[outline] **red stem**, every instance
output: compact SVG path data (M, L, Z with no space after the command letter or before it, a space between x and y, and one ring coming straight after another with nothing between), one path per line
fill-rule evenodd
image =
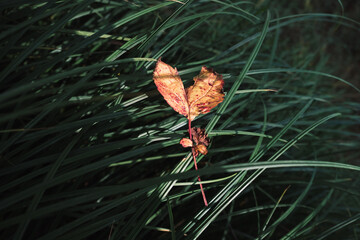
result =
M205 206L208 206L207 200L205 194L204 189L203 191L203 187L201 183L201 179L199 175L198 176L198 180L200 187L203 199ZM192 148L192 154L193 156L195 169L198 170L197 163L196 159L195 154L194 148ZM188 125L188 130L189 132L190 140L192 140L191 127L191 121L189 118Z

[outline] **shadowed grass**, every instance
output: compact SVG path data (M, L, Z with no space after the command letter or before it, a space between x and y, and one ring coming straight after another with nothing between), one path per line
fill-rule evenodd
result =
M0 38L1 42L0 99L0 184L1 239L279 239L359 239L359 200L359 117L358 48L355 39L359 32L359 7L347 1L306 2L302 3L283 1L140 1L19 1L0 3L2 10ZM211 140L207 156L197 156L200 171L193 171L191 153L179 145L180 139L187 135L187 121L169 107L157 91L152 79L153 64L160 57L177 68L186 86L192 85L192 78L205 64L224 76L226 95L224 101L210 113L196 118L191 124L205 128ZM196 179L200 173L210 206L204 208Z

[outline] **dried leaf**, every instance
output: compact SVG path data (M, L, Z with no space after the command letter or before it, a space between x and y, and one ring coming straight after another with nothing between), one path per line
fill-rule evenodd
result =
M184 138L180 140L180 143L184 148L189 147L193 147L193 143L192 140L191 140L187 138Z
M189 113L189 107L185 90L181 79L176 69L173 68L169 65L163 62L159 59L154 70L153 78L158 90L162 95L167 102L174 110L183 115L187 117Z
M153 78L158 90L173 109L188 118L188 122L190 139L184 138L179 143L184 147L192 147L193 156L195 169L197 170L196 156L200 153L207 154L207 148L209 141L203 129L195 128L190 129L191 127L191 121L200 114L206 113L223 101L224 96L223 89L224 82L221 75L219 75L210 68L202 67L200 74L194 78L195 83L185 91L183 84L177 70L166 64L159 59L154 70ZM200 175L198 178L205 206L208 206L205 194L201 182ZM195 145L193 144L192 139L194 139Z
M154 70L153 78L158 90L171 107L176 111L185 116L189 119L189 125L194 118L200 114L205 114L222 102L224 98L223 88L224 82L222 75L218 74L211 69L204 66L201 70L199 75L194 78L195 84L185 90L182 82L177 70L173 68L159 59ZM184 147L191 147L194 149L196 157L199 153L207 154L207 148L209 141L204 129L194 127L191 130L191 139L183 138L179 143Z
M207 147L209 144L209 139L207 135L205 133L205 129L201 129L196 127L193 127L191 130L192 136L193 141L189 139L187 138L185 138L181 139L180 143L184 148L189 147L193 147L193 148L195 152L195 156L198 156L199 152L206 156L207 152L208 154ZM193 142L194 141L195 144L193 144Z
M205 145L203 144L201 144L194 147L195 152L195 156L197 156L199 152L204 155L205 155L209 152L208 151Z
M195 145L204 144L206 146L208 146L210 141L209 140L209 139L205 132L205 129L202 129L197 127L193 127L191 130L193 140L195 143Z
M204 114L208 112L213 108L223 101L224 97L223 88L224 82L222 76L218 74L211 69L203 66L199 75L194 78L194 85L186 89L187 99L190 111L188 118L191 121L200 114Z
M207 147L209 144L209 139L205 132L205 129L202 129L197 127L193 127L191 130L192 138L195 144L194 148L195 154L195 156L198 156L199 152L204 155L206 155L208 152Z

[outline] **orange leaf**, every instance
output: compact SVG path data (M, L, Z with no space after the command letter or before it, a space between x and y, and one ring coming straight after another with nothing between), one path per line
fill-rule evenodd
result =
M160 57L154 70L153 77L155 83L159 91L167 102L174 110L183 115L187 117L189 113L189 107L185 90L182 82L177 70L173 68L169 65L161 61Z
M215 72L210 68L203 66L199 75L194 78L194 85L186 89L188 104L190 109L190 113L188 119L191 121L200 114L204 114L208 112L213 108L223 101L224 97L223 88L224 82L222 76Z
M222 76L219 75L210 68L202 67L200 74L194 78L194 85L185 90L180 77L176 69L165 63L159 58L153 73L153 79L159 91L170 106L176 111L188 118L188 130L190 135L190 139L184 138L179 143L184 147L192 147L192 151L195 169L198 170L197 166L196 157L199 153L207 154L207 148L209 141L204 129L194 128L191 129L191 121L200 114L204 114L208 112L213 108L223 101L224 96L223 89L224 82ZM200 175L198 179L205 206L208 206L205 194L201 182ZM195 144L193 144L192 139L194 140Z

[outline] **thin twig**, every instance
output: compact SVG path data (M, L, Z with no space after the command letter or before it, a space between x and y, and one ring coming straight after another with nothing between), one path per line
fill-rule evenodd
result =
M201 183L201 179L199 175L198 176L198 180L200 187L203 199L205 206L208 206L207 200L205 194L204 189L203 191L203 187ZM192 154L193 156L195 169L198 170L195 154L195 151L193 147L192 149ZM192 140L191 125L191 121L190 118L188 122L189 130L188 128L190 139L191 140Z

